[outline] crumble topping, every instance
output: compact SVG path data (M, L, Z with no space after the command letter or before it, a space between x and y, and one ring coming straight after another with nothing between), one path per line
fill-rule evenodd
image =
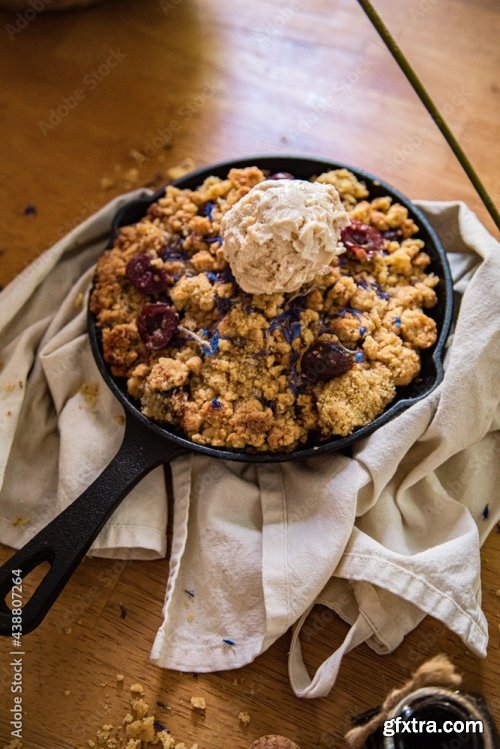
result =
M226 178L209 177L195 190L167 187L165 196L150 206L146 216L134 225L122 228L112 249L103 254L98 263L91 306L102 334L103 355L114 377L126 378L128 390L147 417L173 427L197 444L257 451L289 451L307 441L347 435L376 418L396 396L396 388L408 385L420 374L420 351L431 347L437 339L437 325L428 312L437 302L435 288L439 279L427 270L430 260L407 209L386 196L371 199L365 185L346 169L328 171L312 181L335 187L351 222L340 232L345 251L332 259L328 272L317 276L293 293L250 294L238 287L225 258L220 228L223 215L255 186L270 177L256 167L230 170Z

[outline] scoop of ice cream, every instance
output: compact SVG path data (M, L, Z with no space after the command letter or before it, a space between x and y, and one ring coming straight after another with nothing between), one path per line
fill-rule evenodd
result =
M316 275L325 273L334 256L343 251L340 241L340 231L350 222L335 188L331 185L298 180L266 180L256 185L233 206L224 216L221 223L224 253L239 286L246 292L258 294L294 291L312 280Z

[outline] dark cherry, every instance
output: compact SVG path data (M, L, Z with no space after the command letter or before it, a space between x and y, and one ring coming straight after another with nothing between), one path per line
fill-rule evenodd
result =
M357 220L353 219L350 224L341 231L341 238L346 250L352 254L358 259L363 261L368 259L371 255L384 249L384 237L378 230Z
M293 180L296 178L291 173L285 172L278 172L269 176L267 179L272 180Z
M126 271L126 277L130 280L134 287L143 293L148 294L156 294L164 291L168 284L168 277L164 269L154 267L151 263L151 259L147 254L140 253L133 256L127 264Z
M156 350L161 349L168 345L177 330L179 320L177 312L173 307L164 303L154 303L150 304L146 304L142 309L137 318L137 326L140 336L146 347L151 350Z
M318 341L310 346L303 355L301 362L301 370L303 378L311 383L326 382L345 373L351 369L354 363L354 356L344 350L339 346L333 343L325 341Z

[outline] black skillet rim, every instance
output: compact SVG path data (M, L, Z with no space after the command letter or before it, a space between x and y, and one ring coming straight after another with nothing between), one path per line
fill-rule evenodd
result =
M372 187L383 190L407 208L411 217L415 219L423 233L427 233L433 252L439 263L440 292L444 297L444 307L438 340L432 349L431 359L435 369L433 382L422 393L408 397L397 397L381 414L368 424L357 429L348 436L329 439L316 445L301 447L285 453L251 452L200 445L144 416L131 398L110 373L102 355L99 332L93 314L90 310L90 294L88 313L88 332L95 360L103 378L125 409L127 414L144 427L183 450L200 453L226 460L260 463L272 463L312 457L345 448L367 436L417 402L428 396L442 381L444 374L442 359L453 316L453 284L445 250L437 234L421 211L404 195L385 181L359 168L325 159L290 155L260 155L220 162L200 168L174 181L173 185L183 188L192 188L197 186L208 176L228 171L232 168L241 168L254 165L271 172L284 171L293 173L309 171L309 177L327 170L345 168L367 183L368 190ZM108 247L112 246L120 227L139 221L150 205L164 195L166 187L150 195L129 201L118 210L113 220ZM132 209L135 213L133 221L127 219Z

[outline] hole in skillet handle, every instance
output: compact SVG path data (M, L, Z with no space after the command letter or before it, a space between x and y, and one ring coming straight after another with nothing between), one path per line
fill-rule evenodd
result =
M425 312L436 321L439 333L437 342L429 349L421 351L421 373L409 386L397 388L395 400L377 417L367 425L360 427L346 437L335 437L320 442L310 439L302 446L290 453L248 453L244 458L239 451L229 449L209 448L202 451L227 460L245 460L249 462L280 462L317 456L327 452L344 450L357 441L366 437L420 400L428 396L441 382L444 375L443 365L444 349L453 319L453 282L445 250L437 234L421 210L404 195L391 185L370 173L347 164L333 162L323 159L286 155L259 155L221 162L194 171L176 180L171 184L182 189L195 189L210 175L224 179L230 169L256 166L268 173L287 172L299 179L309 179L324 172L337 169L347 169L367 185L370 199L387 195L408 209L409 215L419 225L419 232L416 236L424 241L425 249L431 260L428 270L435 273L440 280L436 289L438 301L434 308ZM109 246L113 246L120 228L137 222L145 216L150 205L165 195L164 186L149 196L132 201L121 208L115 216ZM121 395L135 408L124 391ZM200 451L198 446L193 446L194 451Z
M21 640L22 636L38 626L45 614L38 604L37 592L42 585L52 587L50 577L55 558L55 551L49 547L41 547L35 553L25 556L18 552L0 568L0 635L12 637L12 648L21 648ZM36 568L46 562L50 565L27 602L25 580ZM23 613L28 610L37 609L38 614L33 617L28 616L26 621ZM10 593L12 603L8 604L6 599Z

